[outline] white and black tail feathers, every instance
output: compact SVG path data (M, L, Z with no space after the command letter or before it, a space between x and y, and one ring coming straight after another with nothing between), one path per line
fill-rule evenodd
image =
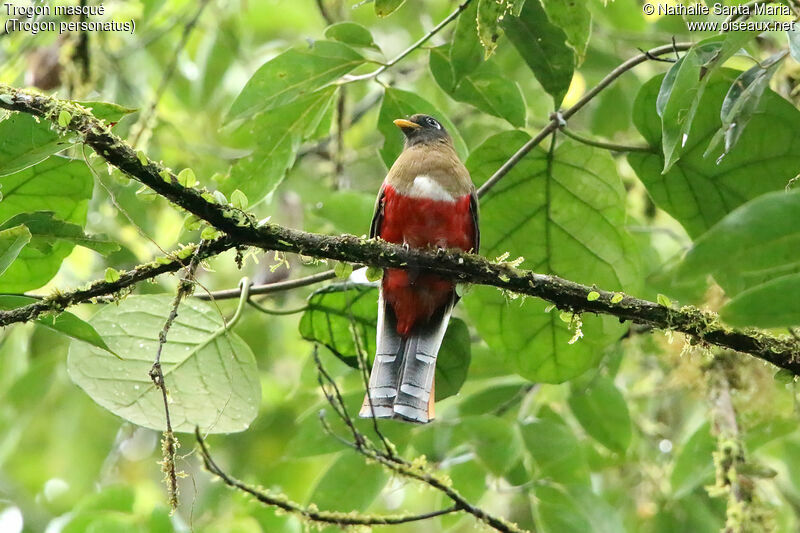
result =
M369 392L362 405L359 416L365 418L373 416L377 418L395 418L418 423L426 423L434 418L434 381L436 358L445 334L455 300L455 294L451 301L435 313L427 323L416 325L410 335L404 338L397 333L394 312L380 294L379 303L376 348L376 354L369 381Z

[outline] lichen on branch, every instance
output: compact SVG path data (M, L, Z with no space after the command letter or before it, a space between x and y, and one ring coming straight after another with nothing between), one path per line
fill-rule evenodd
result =
M311 257L381 267L401 268L411 264L459 282L487 285L520 294L541 298L555 304L559 309L575 313L594 313L614 316L622 320L686 334L692 341L711 344L749 354L800 375L800 342L788 336L779 336L756 329L737 330L723 325L715 313L688 306L677 308L581 284L552 275L544 275L520 269L508 263L492 262L478 255L446 251L413 250L374 239L369 240L351 235L331 236L309 233L272 224L257 225L254 216L234 207L217 203L202 191L182 186L172 172L132 148L89 112L75 104L0 84L0 108L27 113L55 121L62 111L67 111L71 117L62 129L77 133L82 140L108 162L185 210L204 220L227 235L215 241L216 246L253 246L261 249L296 253ZM0 313L0 325L31 320L31 310L22 308ZM73 294L68 300L51 299L59 310L78 301ZM151 275L139 275L137 281L126 277L127 285L161 274L153 271ZM108 286L112 293L123 287ZM99 297L99 287L92 292Z

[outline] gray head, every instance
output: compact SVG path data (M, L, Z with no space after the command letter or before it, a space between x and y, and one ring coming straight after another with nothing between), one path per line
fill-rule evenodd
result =
M445 128L437 120L430 116L422 114L415 114L407 119L398 119L394 121L394 124L401 129L405 136L405 142L406 146L412 146L418 144L427 144L437 142L451 142L450 137Z

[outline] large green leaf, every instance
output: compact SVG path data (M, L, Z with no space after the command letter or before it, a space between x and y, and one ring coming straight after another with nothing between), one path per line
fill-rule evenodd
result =
M308 300L308 309L304 312L299 325L300 335L305 339L322 344L345 363L354 368L358 368L358 351L356 342L370 360L375 355L375 329L377 325L377 302L378 292L375 287L368 285L344 283L330 285L313 293Z
M8 225L5 229L0 228L0 278L6 270L16 259L20 252L31 240L31 234L28 228L23 225L12 226Z
M685 496L701 485L713 479L714 468L712 454L716 446L715 439L711 436L709 424L705 423L698 428L686 441L678 452L670 477L672 496L675 500Z
M181 305L178 317L171 328L161 356L162 367L170 397L170 412L173 428L181 432L192 432L197 425L205 432L226 433L245 430L256 416L260 400L260 385L253 351L239 336L227 330L219 312L203 302L192 300ZM173 296L168 295L129 296L121 305L104 307L89 321L114 352L120 355L120 360L97 348L74 342L70 347L67 364L70 377L99 404L114 413L136 424L162 431L165 426L163 399L160 390L153 385L148 373L157 350L159 333L172 307Z
M493 415L483 415L472 417L464 417L459 424L459 429L466 432L466 440L474 450L481 463L496 476L501 476L508 472L517 462L521 458L523 450L523 443L516 424Z
M534 462L538 473L536 479L545 480L558 483L589 486L590 482L588 465L578 440L566 425L549 419L540 419L521 424L520 427L526 447Z
M571 410L586 432L595 439L609 449L618 453L624 454L630 443L632 435L632 426L627 404L622 394L616 387L612 379L607 377L598 376L585 389L573 387L568 402Z
M585 486L567 486L555 484L535 485L534 492L534 506L537 523L544 533L623 533L625 529L615 509Z
M753 326L765 328L800 325L800 311L798 307L797 296L800 292L800 273L795 273L768 281L739 293L720 310L720 315L726 323L736 326Z
M225 194L229 195L237 189L245 194L251 205L258 203L267 195L276 189L288 171L294 164L298 149L303 141L320 135L321 131L320 124L330 120L332 105L336 92L335 87L330 87L299 98L291 103L256 114L238 127L238 133L245 133L254 146L251 154L239 160L232 166L229 177L223 181L220 187Z
M363 63L363 57L349 46L340 42L332 41L317 41L310 47L291 49L275 57L260 67L247 83L235 100L228 114L228 118L232 120L285 105L329 84Z
M562 29L551 22L539 1L524 2L520 16L505 16L502 22L502 26L507 36L543 87L553 98L555 108L559 107L571 83L575 64L575 54L567 44L567 36Z
M320 343L349 366L358 368L357 342L369 361L374 357L377 320L377 288L369 285L342 283L330 285L313 293L309 298L307 311L303 314L299 326L301 336L310 341ZM471 358L471 347L468 328L464 322L457 318L451 318L437 360L435 375L435 396L438 401L458 393L466 378Z
M39 164L0 178L4 198L0 204L0 222L4 222L19 214L34 211L50 211L57 218L65 222L82 226L85 222L88 204L92 194L93 180L89 170L84 162L53 156ZM0 280L0 292L22 292L40 287L49 281L57 272L63 259L72 251L74 244L66 241L60 241L53 244L49 252L45 253L33 247L25 247Z
M783 188L797 173L797 155L800 151L800 111L770 90L766 90L762 97L761 109L753 114L737 145L718 163L711 158L702 157L708 142L721 125L719 114L722 102L736 74L728 70L720 70L709 82L699 104L680 159L667 173L662 175L665 160L661 154L635 153L628 154L628 160L655 202L680 222L692 237L697 237L738 206L766 192ZM662 76L657 76L647 82L640 91L634 104L634 123L650 145L658 150L661 140L661 125L656 110L656 101Z
M101 336L91 325L70 312L63 311L56 315L44 315L36 319L36 323L68 336L72 338L80 340L109 352L114 353L108 346ZM8 310L24 306L39 301L34 298L16 295L0 295L0 309L4 310Z
M779 191L768 193L738 207L697 239L679 266L677 273L679 279L685 281L703 277L712 274L730 296L742 291L779 277L800 272L800 259L796 252L800 244L800 189L789 192Z
M533 150L503 178L481 201L482 254L493 258L509 252L512 258L524 256L523 266L542 273L550 273L589 284L635 292L638 284L638 254L625 228L625 193L611 157L604 152L564 141L551 156L542 149ZM622 332L619 323L594 316L583 316L583 338L569 345L574 333L556 312L544 313L546 303L533 299L509 303L497 289L476 286L465 298L465 303L479 333L496 352L506 358L517 373L534 381L561 382L576 376L599 361L603 346L614 340ZM473 152L467 163L474 181L480 185L530 137L526 133L512 131L493 136Z
M66 222L56 219L52 211L37 211L29 213L21 213L12 217L0 225L0 230L20 224L24 224L29 229L32 236L31 246L46 254L51 252L53 243L63 241L88 248L104 255L111 253L120 249L119 244L102 235L87 235L79 225Z
M336 511L361 511L367 508L378 495L388 479L388 475L379 465L368 462L359 454L353 451L348 450L336 458L320 479L310 496L308 501L323 510ZM334 531L341 531L337 527Z
M0 176L17 172L41 161L49 156L62 150L71 144L75 138L74 134L61 135L52 128L50 121L38 119L28 114L16 113L5 119L0 121ZM96 117L112 122L118 121L124 116L135 111L115 104L103 102L77 102L91 111Z
M525 103L520 89L515 81L502 76L498 68L492 63L484 63L471 73L464 76L457 82L455 81L454 64L448 63L449 51L449 45L430 49L429 66L434 78L440 86L455 100L470 104L487 113L504 119L514 126L519 127L525 127L526 111Z
M387 167L391 166L402 151L403 145L403 133L392 123L395 119L407 117L413 114L422 113L433 116L444 126L453 139L456 150L461 158L465 159L468 153L466 145L454 124L442 113L418 94L393 88L387 88L384 93L378 120L378 129L384 138L384 143L380 151L383 160Z

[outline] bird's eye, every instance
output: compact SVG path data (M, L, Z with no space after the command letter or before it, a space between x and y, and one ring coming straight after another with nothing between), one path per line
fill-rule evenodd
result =
M435 119L428 117L427 120L428 125L437 129L441 129L441 126Z

